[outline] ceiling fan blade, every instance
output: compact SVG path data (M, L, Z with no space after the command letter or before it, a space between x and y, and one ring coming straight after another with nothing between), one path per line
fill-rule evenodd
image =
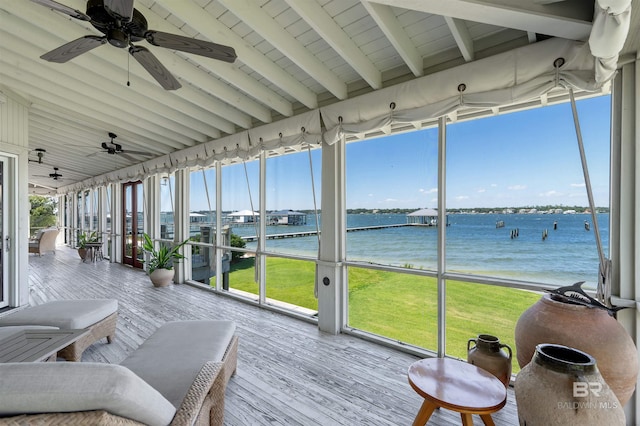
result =
M130 161L134 162L138 162L140 160L138 160L124 152L119 152L119 156L120 155L124 158Z
M106 43L106 37L103 37L88 35L65 44L47 53L43 54L40 58L51 62L60 63L64 63L103 44Z
M80 11L51 0L30 0L33 2L65 14L74 18L81 20L87 21L91 21L90 17L84 13Z
M145 37L148 42L157 46L181 51L220 60L231 63L233 63L237 57L235 51L232 47L192 38L163 32L150 30L145 33Z
M180 88L181 84L172 75L147 48L140 46L132 46L129 50L130 54L141 64L164 89L169 90L174 90Z
M126 150L121 150L120 153L124 153L136 155L149 156L153 156L154 154L147 152L138 151Z
M114 15L120 18L123 22L130 22L133 15L133 6L134 0L104 0L104 6Z

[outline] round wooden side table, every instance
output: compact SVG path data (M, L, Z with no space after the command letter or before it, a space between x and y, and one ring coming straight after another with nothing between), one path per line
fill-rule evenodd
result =
M415 362L408 369L408 382L416 392L425 399L413 423L414 426L424 426L427 422L435 409L440 407L460 413L463 425L473 425L472 414L479 414L485 425L494 426L491 414L501 409L506 403L507 394L504 384L490 373L474 365L459 360L447 358L430 358Z

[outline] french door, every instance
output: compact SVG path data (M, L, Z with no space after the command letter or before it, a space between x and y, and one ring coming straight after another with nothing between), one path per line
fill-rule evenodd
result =
M0 308L8 306L9 302L8 291L9 280L8 277L11 259L15 259L11 252L13 243L10 238L9 227L9 212L11 207L8 203L8 198L9 189L7 184L10 178L9 173L9 158L0 155Z
M138 268L143 268L143 253L142 249L144 229L144 201L143 186L142 181L123 183L123 200L122 204L123 230L123 263Z

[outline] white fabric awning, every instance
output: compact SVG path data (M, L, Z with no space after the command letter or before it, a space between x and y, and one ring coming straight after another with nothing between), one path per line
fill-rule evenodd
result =
M326 128L324 139L326 143L333 144L344 136L380 130L398 123L411 123L444 116L462 108L473 107L497 107L537 98L557 87L572 87L593 92L603 85L596 82L594 74L594 59L585 43L570 41L556 38L532 44L497 55L461 65L457 67L436 73L321 108L321 116ZM559 69L555 69L554 62L561 57L565 62Z

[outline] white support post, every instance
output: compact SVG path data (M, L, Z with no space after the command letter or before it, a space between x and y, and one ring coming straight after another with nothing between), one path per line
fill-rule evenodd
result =
M346 231L345 204L345 143L344 139L332 145L325 144L322 149L322 205L321 229L322 239L316 271L316 281L318 300L318 324L321 331L333 334L339 334L346 323L348 306L346 269L343 264L345 257L345 235Z
M222 170L221 172L222 165L220 161L216 161L215 166L216 179L215 182L216 185L215 190L216 200L215 198L216 214L216 240L215 256L216 268L216 290L220 292L223 288L223 281L224 277L222 269L223 265L223 255L226 250L218 248L222 245L222 191Z
M80 229L78 227L78 220L79 222L78 213L79 205L78 198L79 192L73 192L70 194L71 200L71 207L70 240L70 245L73 249L77 247L77 236Z
M637 170L640 165L640 147L638 139L638 128L640 128L640 60L636 57L636 61L624 65L614 81L612 92L613 103L612 108L611 184L610 237L610 250L612 261L612 295L636 301L636 309L626 309L618 312L617 318L629 333L638 347L640 335L640 314L638 310L640 303L640 268L635 267L640 263L640 174ZM636 392L624 407L627 424L637 424L639 419L640 396L638 391L639 381L636 385Z
M266 152L262 150L259 159L259 236L257 244L256 263L255 263L258 268L259 302L261 304L266 304L266 256L264 255L266 240L266 226L267 222L266 217Z
M446 270L446 190L446 117L440 117L438 128L438 230L437 235L438 239L437 246L438 254L437 277L437 293L438 305L437 312L438 342L438 347L437 351L438 357L444 357L446 352L446 281L443 276Z
M108 200L107 199L107 192L105 186L98 187L98 198L97 215L98 221L97 228L100 239L102 243L102 252L106 253L106 248L108 236L105 232L107 228L107 216L106 214L107 210L106 208Z
M190 230L190 224L189 187L190 169L180 169L175 172L175 197L174 220L175 224L174 241L179 242L189 238ZM183 247L183 253L186 257L175 268L175 275L174 282L178 283L182 283L191 278L191 247L187 245Z
M158 175L153 175L144 180L143 188L145 194L144 201L144 226L145 232L153 238L160 238L160 220L159 216L160 212L160 189L159 191L160 181Z
M123 255L122 247L123 245L123 221L122 202L123 192L121 183L114 183L111 187L111 200L109 201L111 204L111 248L110 259L111 263L122 263Z

